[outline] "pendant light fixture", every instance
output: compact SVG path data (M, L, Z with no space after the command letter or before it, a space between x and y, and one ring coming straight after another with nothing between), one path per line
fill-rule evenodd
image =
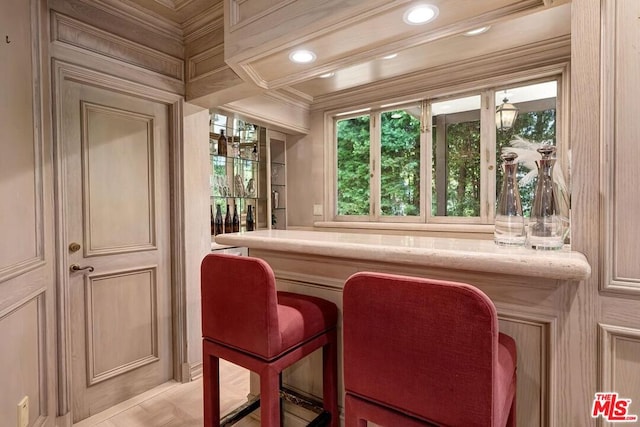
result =
M514 105L509 103L505 92L505 98L503 99L503 103L496 108L496 127L500 130L507 130L511 128L514 124L518 115L518 109Z

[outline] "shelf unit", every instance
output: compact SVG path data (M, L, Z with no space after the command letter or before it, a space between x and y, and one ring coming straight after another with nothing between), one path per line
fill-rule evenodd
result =
M210 123L210 151L209 155L211 168L210 181L210 205L214 216L219 204L224 219L228 206L232 215L234 207L238 210L241 231L246 230L246 218L249 204L254 209L254 229L268 228L268 207L266 187L264 184L266 173L265 129L258 126L233 117L212 112ZM224 130L228 147L226 155L218 155L218 142L221 130Z

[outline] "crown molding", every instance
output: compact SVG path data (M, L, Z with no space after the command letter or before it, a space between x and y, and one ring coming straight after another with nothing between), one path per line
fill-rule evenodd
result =
M389 98L416 97L417 93L432 91L457 85L473 84L479 80L521 72L527 72L534 68L540 68L556 65L570 61L571 49L571 35L559 37L526 45L489 55L462 60L457 62L426 69L325 95L315 97L311 107L311 111L321 111L374 102Z
M182 42L183 38L183 31L180 25L148 10L141 10L138 6L127 0L77 0L89 6L100 9L110 14L131 22L133 22L151 31L174 39L178 41Z

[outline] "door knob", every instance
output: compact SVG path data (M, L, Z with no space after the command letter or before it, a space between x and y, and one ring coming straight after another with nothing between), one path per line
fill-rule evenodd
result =
M72 264L70 267L70 271L73 272L75 272L85 270L89 270L87 271L92 272L94 271L94 267L92 266L88 266L82 267L77 264Z

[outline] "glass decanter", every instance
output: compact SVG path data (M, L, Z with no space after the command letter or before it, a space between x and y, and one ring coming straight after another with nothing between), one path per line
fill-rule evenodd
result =
M517 246L524 245L526 239L525 224L517 181L517 154L513 152L509 152L501 155L503 162L503 170L504 172L502 186L498 201L495 219L494 242L499 245L506 246Z
M541 154L542 158L537 162L538 169L537 184L527 232L527 245L533 249L544 250L553 250L561 248L564 242L564 223L559 209L555 186L553 180L553 168L556 161L555 156L556 147L552 146L544 146L536 150Z

